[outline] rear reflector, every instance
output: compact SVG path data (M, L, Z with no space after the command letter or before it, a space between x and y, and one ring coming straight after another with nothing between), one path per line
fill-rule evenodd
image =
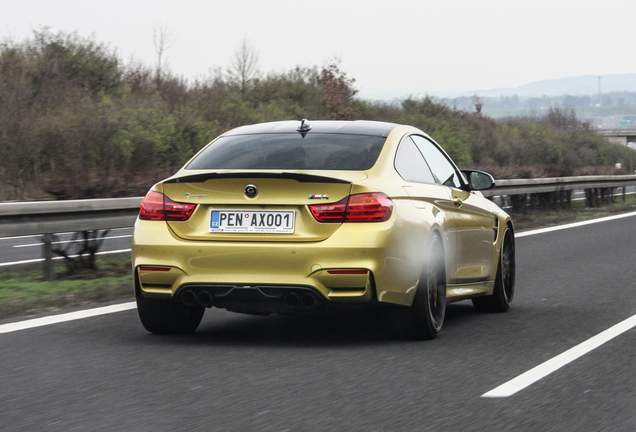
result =
M172 221L186 221L192 214L197 204L181 203L173 201L163 194L155 191L150 191L144 198L141 203L139 217L142 220Z
M329 274L342 275L356 275L367 274L369 270L329 270L327 271Z
M142 271L160 271L162 272L171 270L171 268L167 267L154 267L146 266L142 266L138 268Z
M387 220L391 217L393 204L390 198L384 194L380 193L368 193L350 196L336 203L328 204L318 204L309 206L311 213L318 222L332 223L353 222L382 222Z

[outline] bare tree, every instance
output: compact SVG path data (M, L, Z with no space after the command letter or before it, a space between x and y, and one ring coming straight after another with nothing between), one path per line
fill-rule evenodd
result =
M246 38L244 38L240 46L235 52L228 70L231 79L238 84L241 95L244 99L247 90L251 87L251 85L260 77L259 55L258 51L252 46Z
M475 112L477 116L481 116L482 114L483 105L483 101L481 97L477 94L475 94L472 98L473 105L475 109Z
M358 115L358 111L349 105L353 97L358 91L353 86L355 82L355 78L348 78L345 72L340 69L340 59L334 57L327 65L322 68L318 82L325 94L324 99L325 105L332 119L353 120Z
M157 56L156 71L155 77L157 88L160 88L163 79L162 75L167 65L165 57L167 51L174 43L174 39L170 30L165 26L153 29L153 42Z

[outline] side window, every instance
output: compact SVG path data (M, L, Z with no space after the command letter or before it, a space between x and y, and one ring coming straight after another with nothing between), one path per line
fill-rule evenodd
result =
M435 180L432 173L422 155L412 140L408 136L400 143L395 160L395 167L399 174L407 181L429 183L434 184Z
M426 160L438 183L446 186L459 188L461 184L456 171L453 166L442 152L430 141L423 137L415 135L411 137Z

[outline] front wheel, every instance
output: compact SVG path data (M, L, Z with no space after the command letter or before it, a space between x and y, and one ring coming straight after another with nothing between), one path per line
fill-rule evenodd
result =
M445 317L446 303L446 271L443 247L440 239L435 235L431 240L427 249L428 255L427 262L421 274L414 301L409 311L410 330L414 338L426 340L435 339L442 326Z
M504 312L509 309L514 295L515 285L515 271L516 273L514 236L509 226L506 226L503 237L503 241L500 254L494 290L492 295L472 299L473 304L477 310L485 312Z
M137 298L137 308L140 319L145 329L154 334L189 334L194 332L198 327L204 314L205 308L199 305L187 306L179 302L168 300L159 300L149 299L139 295Z

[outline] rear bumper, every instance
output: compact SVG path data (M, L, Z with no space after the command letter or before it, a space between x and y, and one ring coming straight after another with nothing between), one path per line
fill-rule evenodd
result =
M221 305L251 302L263 304L272 303L285 304L285 295L297 289L308 289L319 303L367 303L373 300L409 305L415 292L408 289L417 283L422 263L408 261L408 257L399 255L404 248L399 247L392 222L342 225L329 239L318 242L226 242L188 241L178 238L164 222L138 220L135 226L132 248L133 264L141 295L156 298L180 298L189 289L196 293L208 289ZM362 274L341 274L342 270L367 270ZM164 266L165 271L144 270L140 267ZM230 287L230 294L220 295L220 287ZM280 287L279 293L272 297L272 287Z
M183 285L175 295L176 299L187 306L198 305L206 307L214 306L236 312L254 314L289 313L305 312L318 309L328 303L317 290L311 287L283 286L266 285L256 286L248 286L204 284Z

